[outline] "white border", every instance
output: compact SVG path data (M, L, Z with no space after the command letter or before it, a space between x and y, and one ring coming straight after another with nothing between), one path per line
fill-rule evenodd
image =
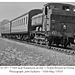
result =
M75 2L75 0L0 0L0 2Z
M75 2L75 0L30 0L32 1L28 0L0 0L0 2L70 2L68 3L72 2ZM14 73L10 74L9 74L8 70L6 70L2 69L2 71L0 68L0 75L43 75L41 74L46 75L52 75L54 74L47 73L49 74L45 73L39 74L32 74L34 73L30 74L14 74L16 73L12 74ZM61 74L59 73L56 74L56 72L54 75L71 75L75 75L75 70L65 70L65 72ZM75 68L75 67L74 66L74 68Z

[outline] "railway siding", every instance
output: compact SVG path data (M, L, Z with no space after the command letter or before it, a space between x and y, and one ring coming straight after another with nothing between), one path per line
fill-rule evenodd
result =
M9 40L7 39L0 38L0 49L1 47L0 54L0 65L4 65L11 66L12 65L17 66L21 66L19 65L23 66L21 65L28 66L39 66L37 65L42 66L52 66L50 65L56 66L60 66L58 65L63 66L75 66L75 56L64 54L64 53L53 50L48 49L35 46L18 42Z

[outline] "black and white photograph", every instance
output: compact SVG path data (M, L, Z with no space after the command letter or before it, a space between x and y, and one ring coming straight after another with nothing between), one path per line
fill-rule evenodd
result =
M75 66L75 2L0 2L0 66Z

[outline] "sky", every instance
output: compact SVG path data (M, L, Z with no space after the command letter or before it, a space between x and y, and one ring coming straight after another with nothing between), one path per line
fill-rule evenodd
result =
M27 12L32 9L38 9L36 8L42 9L44 4L49 3L47 2L0 2L0 22L5 19L7 19L11 20L21 15L26 13ZM69 3L71 2L68 3L71 4L75 5L75 2L71 3L73 2Z
M10 20L15 18L23 14L24 14L32 9L38 9L36 8L42 9L43 5L47 3L45 2L34 2L36 3L32 2L0 2L0 21L1 21L5 19L9 19Z

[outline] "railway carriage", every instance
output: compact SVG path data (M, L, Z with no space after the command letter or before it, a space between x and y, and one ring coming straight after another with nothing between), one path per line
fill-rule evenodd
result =
M42 31L43 18L43 14L41 12L40 14L33 16L31 20L31 24L34 28L35 26L36 31Z
M35 27L32 27L31 24L31 18L35 15L40 14L38 13L42 13L42 10L40 9L34 9L30 11L29 12L22 15L12 20L11 20L9 25L7 25L8 23L4 26L3 26L5 29L1 29L4 31L0 34L2 34L2 36L11 38L25 40L27 38L30 32L30 31L35 30ZM10 32L6 32L7 28L5 26L9 26L11 28L8 28L8 31Z
M6 35L10 34L10 22L7 23L2 26L1 27L1 36L3 37L7 37L5 38L10 37Z

